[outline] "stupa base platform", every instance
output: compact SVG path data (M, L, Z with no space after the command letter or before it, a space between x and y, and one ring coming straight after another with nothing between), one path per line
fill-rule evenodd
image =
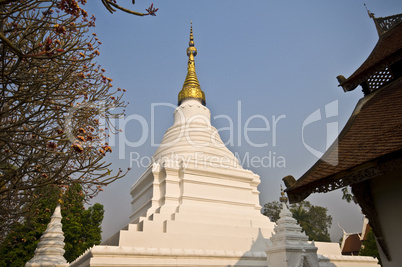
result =
M99 267L120 266L128 267L129 266L207 266L225 267L234 266L267 267L265 252L247 252L214 250L181 249L130 247L108 246L99 245L94 247L86 253L73 262L70 266L75 267L95 266Z

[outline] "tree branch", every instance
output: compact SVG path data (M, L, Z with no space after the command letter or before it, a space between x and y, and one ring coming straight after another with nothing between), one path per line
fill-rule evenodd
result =
M2 32L0 32L0 38L4 43L5 44L9 47L11 51L19 57L22 57L23 55L23 53L15 46L14 45L11 41L6 38Z

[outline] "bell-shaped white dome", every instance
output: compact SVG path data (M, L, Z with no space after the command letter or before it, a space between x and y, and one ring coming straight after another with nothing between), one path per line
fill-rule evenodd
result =
M211 115L208 108L201 104L200 100L196 99L186 99L174 112L174 125L168 129L164 136L160 145L153 157L155 162L172 161L194 162L198 167L207 166L217 166L225 168L241 168L238 160L230 150L224 145L216 128L211 125Z

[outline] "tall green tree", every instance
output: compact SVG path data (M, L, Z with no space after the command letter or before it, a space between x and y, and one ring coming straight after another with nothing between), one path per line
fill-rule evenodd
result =
M309 240L329 242L330 240L329 228L331 227L332 223L332 216L327 214L327 208L322 207L313 205L307 201L303 201L296 204L292 204L289 208L293 216L306 234L309 238ZM271 221L275 222L279 219L279 215L282 208L282 204L277 201L271 201L273 202L266 203L263 208L263 214L269 217Z
M60 198L61 201L63 230L65 238L65 257L69 263L83 253L88 248L101 242L101 226L104 212L103 205L97 203L87 209L84 206L84 200L85 196L81 189L81 185L75 185L67 189L63 195L60 195L61 191L58 187L51 187L38 189L33 196L36 200L30 208L34 211L27 216L23 222L15 224L0 246L0 266L22 266L34 256L34 252L41 236L45 230L52 214Z
M380 265L382 265L380 256L375 238L375 236L372 230L371 228L367 234L366 239L362 241L362 245L360 250L359 252L359 256L369 256L374 257L378 259Z
M65 252L64 256L67 261L71 262L83 253L88 248L101 243L101 224L103 220L104 212L103 205L97 203L85 210L84 205L84 199L85 197L79 185L76 185L66 192L62 206L62 214L63 218L62 220L64 236L65 236Z
M282 208L282 203L281 203L278 201L274 201L264 204L262 212L265 216L269 217L269 218L272 222L276 222L278 221L280 217L279 215Z

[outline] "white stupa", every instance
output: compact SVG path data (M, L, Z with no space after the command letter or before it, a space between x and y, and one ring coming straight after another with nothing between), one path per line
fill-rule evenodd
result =
M260 213L259 194L257 187L260 183L260 177L249 170L243 169L234 155L224 145L216 129L211 125L209 109L205 105L205 94L201 89L196 75L194 61L197 51L194 45L193 34L191 29L189 46L187 50L188 60L188 72L182 89L179 94L179 104L174 113L174 124L165 134L161 143L154 156L154 162L131 188L132 202L132 213L130 217L130 224L100 245L95 246L71 264L71 266L232 266L266 266L266 256L265 251L268 240L273 231L274 225L268 218Z
M64 257L64 237L62 229L61 218L62 220L60 205L57 205L49 223L46 230L41 237L36 249L34 257L29 261L25 265L25 267L68 267L69 265Z
M358 267L377 266L375 259L368 257L341 256L339 243L309 242L284 204L277 226L260 213L259 194L257 187L260 183L259 176L241 167L236 157L224 145L217 130L211 125L209 109L205 105L205 94L201 89L196 75L194 58L197 54L191 28L189 46L187 50L188 60L188 72L182 89L179 94L178 106L174 112L174 124L166 132L154 156L154 161L131 188L132 202L132 211L128 225L100 245L92 247L70 265L71 267L154 266L213 266L217 267L240 266L276 267L281 266L308 266L331 267L338 266Z

